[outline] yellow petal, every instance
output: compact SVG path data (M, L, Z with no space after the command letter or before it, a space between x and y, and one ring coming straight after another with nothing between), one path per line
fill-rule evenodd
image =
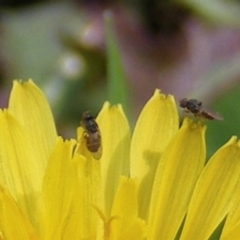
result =
M14 83L9 102L9 107L15 116L22 124L27 134L33 150L33 158L37 165L36 171L35 175L42 178L46 167L48 158L51 151L56 140L56 136L57 136L53 118L49 105L45 97L39 88L30 80L27 82L21 83L15 80Z
M70 205L72 200L73 192L74 180L76 179L73 175L74 173L72 163L72 155L73 147L75 144L74 140L62 142L64 141L60 138L59 138L55 147L50 157L49 161L44 178L43 183L43 207L42 205L43 213L43 223L44 227L43 231L45 240L62 239L61 236L63 230L63 226L69 213Z
M34 230L26 217L21 211L18 207L16 203L8 192L4 188L0 187L0 228L3 234L4 239L9 239L34 240L38 240L38 238Z
M217 151L209 161L200 176L193 194L180 240L190 240L188 239L201 240L208 239L219 224L226 216L232 204L232 202L239 179L240 171L240 148L238 143L236 137L232 137L228 143L227 143Z
M195 185L200 173L204 166L206 150L205 149L205 140L204 136L206 127L201 124L202 123L197 124L186 118L181 128L164 151L157 170L155 177L150 207L149 222L149 239L153 240L166 239L174 239L175 236L180 226L187 211L188 205Z
M12 195L28 216L31 220L34 227L38 221L37 219L38 217L37 210L38 208L36 199L38 198L39 194L36 190L40 191L39 187L40 183L38 176L36 172L37 165L34 159L30 153L31 146L29 144L28 139L25 132L22 127L12 114L8 110L0 111L0 124L1 128L0 135L0 180L3 185L9 189Z
M102 136L103 154L101 160L101 167L102 185L103 189L105 206L104 206L106 214L109 215L110 213L113 200L118 184L120 175L129 176L129 162L130 140L130 131L128 123L123 111L121 105L117 105L110 107L109 103L105 103L97 119Z
M240 224L239 221L237 225L235 225L235 224L230 227L227 228L227 230L222 232L220 240L235 240L239 239L240 233Z
M139 198L140 216L145 218L147 214L146 209L149 204L152 187L153 181L160 157L162 152L178 129L179 125L176 105L174 99L171 95L166 96L166 95L160 93L157 89L151 98L142 110L135 127L132 139L130 158L130 162L131 176L135 178L136 177L139 182Z
M92 158L86 158L76 153L73 160L74 172L73 176L77 179L73 187L74 189L72 202L69 215L67 220L65 224L66 226L64 230L62 240L76 239L81 239L96 240L97 233L99 224L103 229L103 224L97 212L93 206L99 207L102 206L101 186L100 169L100 161L97 161Z
M136 239L140 240L145 238L146 230L146 226L143 220L138 218L137 188L136 182L132 179L127 179L126 177L122 177L120 183L118 190L115 197L113 205L111 214L112 218L111 225L111 235L110 240L129 240Z
M238 239L240 235L240 207L239 209L240 196L239 191L240 193L240 182L238 182L238 183L235 190L235 196L232 201L232 205L226 219L223 230L222 229L221 240L225 240ZM238 142L238 146L240 147L240 142Z

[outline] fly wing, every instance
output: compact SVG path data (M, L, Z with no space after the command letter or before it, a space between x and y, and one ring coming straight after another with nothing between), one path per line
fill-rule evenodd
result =
M200 116L201 115L204 118L210 120L217 120L221 121L224 120L222 116L216 112L215 112L207 107L203 106L205 107L202 107Z

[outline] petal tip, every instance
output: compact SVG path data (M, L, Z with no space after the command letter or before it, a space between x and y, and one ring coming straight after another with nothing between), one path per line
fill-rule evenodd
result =
M170 98L170 99L174 97L170 94L166 94L162 93L160 89L155 89L153 96L154 97L159 97L161 99L166 100Z
M188 127L193 130L198 128L201 129L206 130L207 127L204 123L204 122L200 120L198 121L197 122L190 118L186 117L185 119L184 117L183 123L182 125L186 127Z

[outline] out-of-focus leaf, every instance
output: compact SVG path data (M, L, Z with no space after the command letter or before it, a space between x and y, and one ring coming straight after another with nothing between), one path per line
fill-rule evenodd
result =
M211 70L206 73L202 78L202 81L200 81L199 85L195 86L195 91L192 92L189 97L193 97L199 99L204 99L205 103L212 99L212 93L217 92L226 92L230 89L235 85L236 79L238 79L240 75L240 67L239 69L240 61L240 55L238 52L237 54L221 61L221 60L216 63L212 65ZM225 139L224 143L227 140Z
M208 124L207 139L206 137L207 142L208 150L207 148L208 156L209 158L229 137L230 136L235 135L240 136L240 123L239 125L240 120L239 103L240 90L240 86L234 88L234 90L230 91L224 96L220 99L214 104L213 108L223 116L224 120L222 121L209 121Z
M240 27L240 14L239 16L240 8L240 4L237 3L237 1L215 0L210 0L212 1L206 0L184 0L180 1L176 0L178 2L185 5L190 8L195 12L216 24L221 25Z
M106 42L107 54L107 69L108 99L111 103L112 104L116 104L120 103L122 104L125 111L128 112L129 103L128 98L129 94L128 92L128 88L125 75L124 73L123 66L120 55L114 31L113 20L112 14L109 10L104 13L105 29Z

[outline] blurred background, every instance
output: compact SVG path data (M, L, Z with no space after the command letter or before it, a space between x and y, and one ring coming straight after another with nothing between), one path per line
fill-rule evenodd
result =
M118 48L126 83L125 89L129 98L129 119L133 127L141 109L153 93L155 88L160 88L165 94L173 94L178 102L183 97L197 98L223 116L224 121L216 121L208 122L207 140L209 156L233 135L240 135L240 13L240 0L229 1L219 0L127 0L118 1L104 0L61 1L35 0L0 0L0 107L6 107L13 79L21 79L25 80L32 78L45 93L51 105L59 133L67 137L74 136L76 127L79 123L83 111L90 110L95 114L100 110L103 102L110 99L107 75L109 65L104 27L103 15L111 13L110 19L113 23L115 38Z

